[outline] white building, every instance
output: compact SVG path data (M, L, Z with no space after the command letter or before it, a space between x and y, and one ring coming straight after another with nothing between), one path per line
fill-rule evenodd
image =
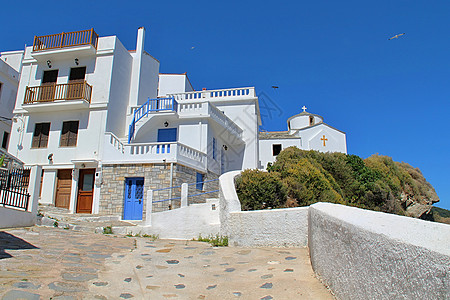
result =
M276 132L259 132L259 146L260 168L266 169L268 163L272 163L276 160L276 156L284 149L291 146L295 146L300 149L307 150L316 150L322 152L338 152L347 153L346 138L346 133L334 128L323 122L323 117L318 115L306 112L306 107L303 107L303 112L292 117L287 120L288 127L288 131Z
M0 146L5 152L8 148L9 140L10 137L14 106L16 101L16 97L19 81L19 77L21 69L21 64L23 55L23 51L10 51L0 53Z
M194 91L185 74L159 74L159 61L144 51L145 30L141 27L138 31L136 51L127 51L116 36L99 37L93 29L75 32L35 37L33 45L25 49L14 114L17 121L14 125L8 150L29 165L41 165L43 169L40 202L68 209L73 212L119 215L125 219L142 219L146 190L217 178L225 171L258 167L258 128L260 124L258 101L253 88Z

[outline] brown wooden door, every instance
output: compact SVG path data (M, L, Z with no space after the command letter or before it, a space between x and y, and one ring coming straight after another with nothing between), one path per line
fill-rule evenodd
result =
M92 211L93 193L94 183L95 169L81 169L80 172L78 188L77 209L77 213L91 213Z
M58 207L69 209L71 191L72 175L72 170L70 169L65 169L61 170L58 170L57 177L57 188L56 193L55 206Z
M40 90L39 99L41 101L52 101L55 99L56 85L58 74L58 70L49 70L44 72Z
M69 76L69 82L67 90L67 96L66 96L68 100L77 99L82 99L83 97L83 92L86 69L86 67L80 67L76 68L71 68Z

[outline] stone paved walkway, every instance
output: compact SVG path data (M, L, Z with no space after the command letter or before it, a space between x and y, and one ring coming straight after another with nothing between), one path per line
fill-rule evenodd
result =
M0 232L0 296L4 299L333 299L332 295L314 276L309 261L307 249L289 248L241 248L225 247L215 248L206 243L191 241L156 240L140 237L128 238L42 227L35 227L27 229L16 229Z

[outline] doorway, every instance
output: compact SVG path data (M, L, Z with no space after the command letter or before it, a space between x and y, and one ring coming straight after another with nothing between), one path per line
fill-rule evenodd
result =
M71 68L70 70L68 87L67 92L67 97L65 97L69 100L74 99L81 99L83 98L83 94L84 88L83 90L86 71L86 67L79 67L75 68Z
M76 212L79 213L92 213L93 193L94 185L95 169L81 169L80 171L78 187L77 207Z
M124 195L125 193L124 206L124 211L123 220L142 220L143 208L143 202L144 178L127 178L125 184L125 190Z
M69 209L70 201L71 190L72 180L72 170L70 169L61 169L63 170L58 170L57 175L57 185L55 202L55 206L58 207L62 208Z
M58 70L49 70L43 72L43 77L39 94L39 100L42 101L52 101L55 99L56 85L58 74Z

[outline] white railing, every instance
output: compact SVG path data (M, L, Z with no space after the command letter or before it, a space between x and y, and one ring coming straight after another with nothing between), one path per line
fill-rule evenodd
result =
M215 106L211 104L209 104L209 115L217 122L229 130L235 135L242 138L242 134L243 130L238 126L229 118Z
M174 99L178 101L181 100L209 99L213 98L240 97L244 98L255 97L255 91L254 87L247 87L243 88L224 89L216 90L210 90L198 91L182 93L172 94L168 95L168 97L174 97Z
M120 141L118 137L112 133L109 132L105 134L107 135L105 136L109 137L109 143L113 146L119 151L122 153L124 153L124 144Z
M172 162L177 163L181 163L196 169L206 170L207 160L207 155L202 152L178 142L160 142L123 144L113 133L105 133L105 141L104 162L111 163L168 163Z

